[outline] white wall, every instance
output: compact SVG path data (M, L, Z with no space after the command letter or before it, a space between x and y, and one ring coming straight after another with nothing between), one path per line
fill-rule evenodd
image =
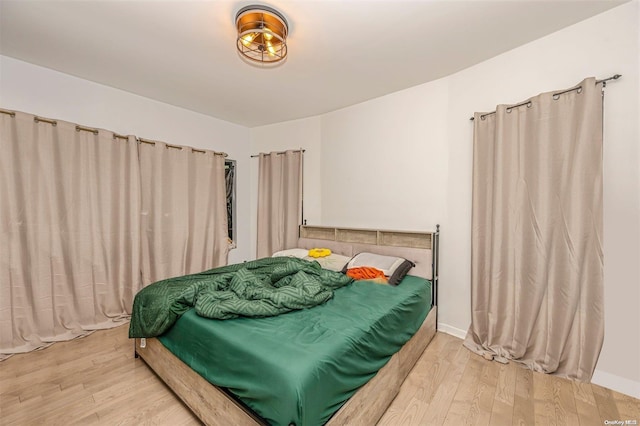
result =
M445 78L321 116L319 129L315 125L302 128L297 121L251 130L251 146L256 152L300 145L298 139L320 140L321 165L317 175L308 170L305 179L321 189L319 199L321 225L408 229L431 229L436 222L442 224L439 326L445 331L463 336L470 323L470 244L472 146L473 125L469 120L474 111L492 111L498 103L516 103L539 93L573 86L587 76L602 78L618 73L624 76L606 87L604 168L605 342L593 381L640 398L640 207L639 92L639 1L636 0Z
M227 152L230 159L237 160L237 219L238 225L237 248L230 251L229 262L234 263L250 258L249 204L250 200L249 149L249 129L187 110L61 73L4 56L0 56L0 107L71 122L86 126L104 128L120 134L133 134L140 137L176 144Z
M446 185L448 170L447 127L442 125L446 121L448 100L446 80L441 80L396 93L322 116L322 219L326 225L412 230L433 229L438 222L447 228L446 207Z

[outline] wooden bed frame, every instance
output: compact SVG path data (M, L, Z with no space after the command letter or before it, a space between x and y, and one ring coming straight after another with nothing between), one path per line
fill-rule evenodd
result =
M401 385L435 334L437 321L437 298L439 227L433 232L416 232L301 226L299 244L302 248L326 247L335 252L349 256L364 251L385 254L395 253L417 263L410 273L432 280L432 308L422 325L415 334L370 381L360 388L328 421L326 425L374 425L382 416L397 394ZM256 425L265 424L263 420L226 391L208 382L164 347L160 341L154 338L140 339L136 338L135 343L136 357L140 356L154 371L194 413L206 425Z

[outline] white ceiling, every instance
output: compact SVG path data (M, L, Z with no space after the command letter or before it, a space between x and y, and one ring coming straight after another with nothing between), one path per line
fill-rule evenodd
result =
M267 2L216 0L207 1L107 0L0 0L0 54L12 57L242 125L251 127L321 114L445 76L621 4L627 0L592 1L574 0L504 1L364 0L271 0ZM256 3L268 4L284 14L290 24L289 56L284 64L272 69L257 68L241 60L236 52L234 18L240 7Z

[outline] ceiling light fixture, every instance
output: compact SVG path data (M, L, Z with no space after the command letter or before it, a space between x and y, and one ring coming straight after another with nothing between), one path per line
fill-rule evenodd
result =
M286 42L288 31L288 24L283 15L274 9L263 5L252 5L241 8L236 15L237 39L237 48L242 57L259 64L270 65L278 63L285 59L287 55L287 46Z

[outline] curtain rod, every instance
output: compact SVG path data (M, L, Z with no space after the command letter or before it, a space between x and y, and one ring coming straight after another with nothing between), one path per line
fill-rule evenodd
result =
M595 84L603 84L603 87L606 87L606 81L617 80L622 76L620 74L616 74L608 78L597 80ZM581 86L578 87L559 92L553 94L553 98L558 100L559 95L565 94L575 90L581 90ZM529 108L531 105L531 101L526 101L521 103L511 106L506 109L510 110L522 106L527 105ZM491 115L497 113L495 111L484 114L481 115L481 119L488 115ZM473 116L468 120L472 121L475 120Z
M155 145L157 141L146 139L136 137L138 143L143 143L151 145ZM167 148L177 149L181 150L186 147L183 146L175 145L164 143ZM227 153L223 152L211 151L216 155L220 155L226 157L224 158L229 157ZM206 153L206 150L201 150L194 148L191 147L192 152L202 153ZM121 137L120 135L117 136Z
M77 132L84 131L89 132L95 135L99 134L99 129L78 125L74 126ZM44 122L57 127L57 121L52 119L42 118L44 117L34 116L34 122ZM156 141L141 138L134 136L137 142L155 145ZM0 113L6 114L15 117L16 113L15 111L0 109ZM111 131L114 139L128 139L129 136L117 134ZM179 149L183 149L183 146L165 144L167 148ZM221 155L228 158L228 153L223 152L211 151L216 155ZM191 148L192 152L201 153L206 153L206 150L202 150L194 148Z
M277 151L279 152L274 152L266 154L267 155L275 154L278 155L284 154L288 151ZM306 150L301 148L297 150L292 150L293 152L297 152L299 151L303 153L307 151ZM251 158L256 158L260 156L260 154L256 154L258 155L251 155Z

